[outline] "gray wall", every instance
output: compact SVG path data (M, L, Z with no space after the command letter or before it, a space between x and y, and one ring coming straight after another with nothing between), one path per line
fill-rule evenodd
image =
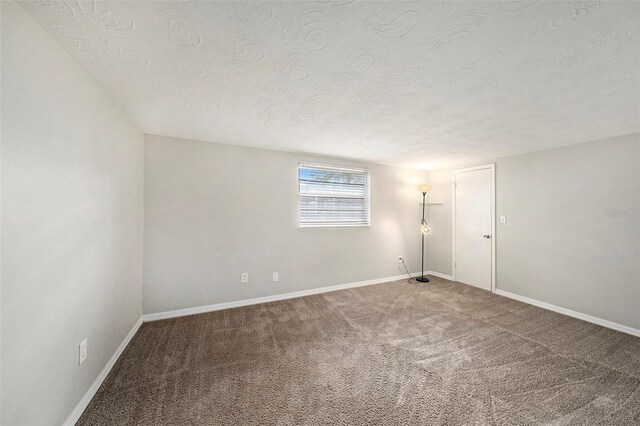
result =
M143 135L125 117L107 96L67 54L15 3L2 1L2 163L1 190L3 213L1 228L2 244L1 334L2 338L2 425L59 425L64 421L90 386L141 314L143 195ZM78 343L88 337L88 359L78 366Z
M420 198L416 185L426 180L427 172L370 164L372 195L372 223L370 227L346 228L297 228L297 168L301 160L332 164L362 165L353 162L164 137L148 136L145 146L145 246L144 269L144 313L151 313L270 295L339 284L398 275L397 256L403 255L411 271L418 271L420 243L419 221L421 213ZM241 272L249 272L249 284L240 284ZM270 278L275 270L280 273L280 281L274 284Z
M508 224L497 224L496 236L497 254L497 288L503 290L635 328L640 327L640 134L626 136L537 152L496 160L496 216L507 215ZM444 201L444 206L430 208L430 220L434 229L434 238L429 239L430 265L432 270L451 275L451 170L430 171L430 182L435 185L431 200Z

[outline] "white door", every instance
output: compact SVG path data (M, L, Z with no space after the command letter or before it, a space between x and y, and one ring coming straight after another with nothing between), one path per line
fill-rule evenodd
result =
M493 248L492 243L493 237L493 182L494 176L493 165L482 168L465 169L453 172L454 190L454 215L453 219L454 245L454 276L456 281L475 286L487 290L492 291Z

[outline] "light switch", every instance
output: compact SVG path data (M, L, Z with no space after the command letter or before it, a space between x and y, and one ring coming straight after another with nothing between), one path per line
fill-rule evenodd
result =
M507 222L507 217L503 215L501 216L500 217L500 223L502 224L506 224Z

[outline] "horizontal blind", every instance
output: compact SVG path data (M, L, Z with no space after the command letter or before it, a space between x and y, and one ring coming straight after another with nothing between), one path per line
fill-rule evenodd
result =
M368 170L309 164L302 164L299 168L299 226L361 226L370 224L370 179Z

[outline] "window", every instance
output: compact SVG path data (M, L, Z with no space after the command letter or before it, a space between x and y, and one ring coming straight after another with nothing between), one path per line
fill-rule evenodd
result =
M309 164L302 163L299 168L299 226L304 227L352 226L366 226L370 224L370 176L368 170Z

